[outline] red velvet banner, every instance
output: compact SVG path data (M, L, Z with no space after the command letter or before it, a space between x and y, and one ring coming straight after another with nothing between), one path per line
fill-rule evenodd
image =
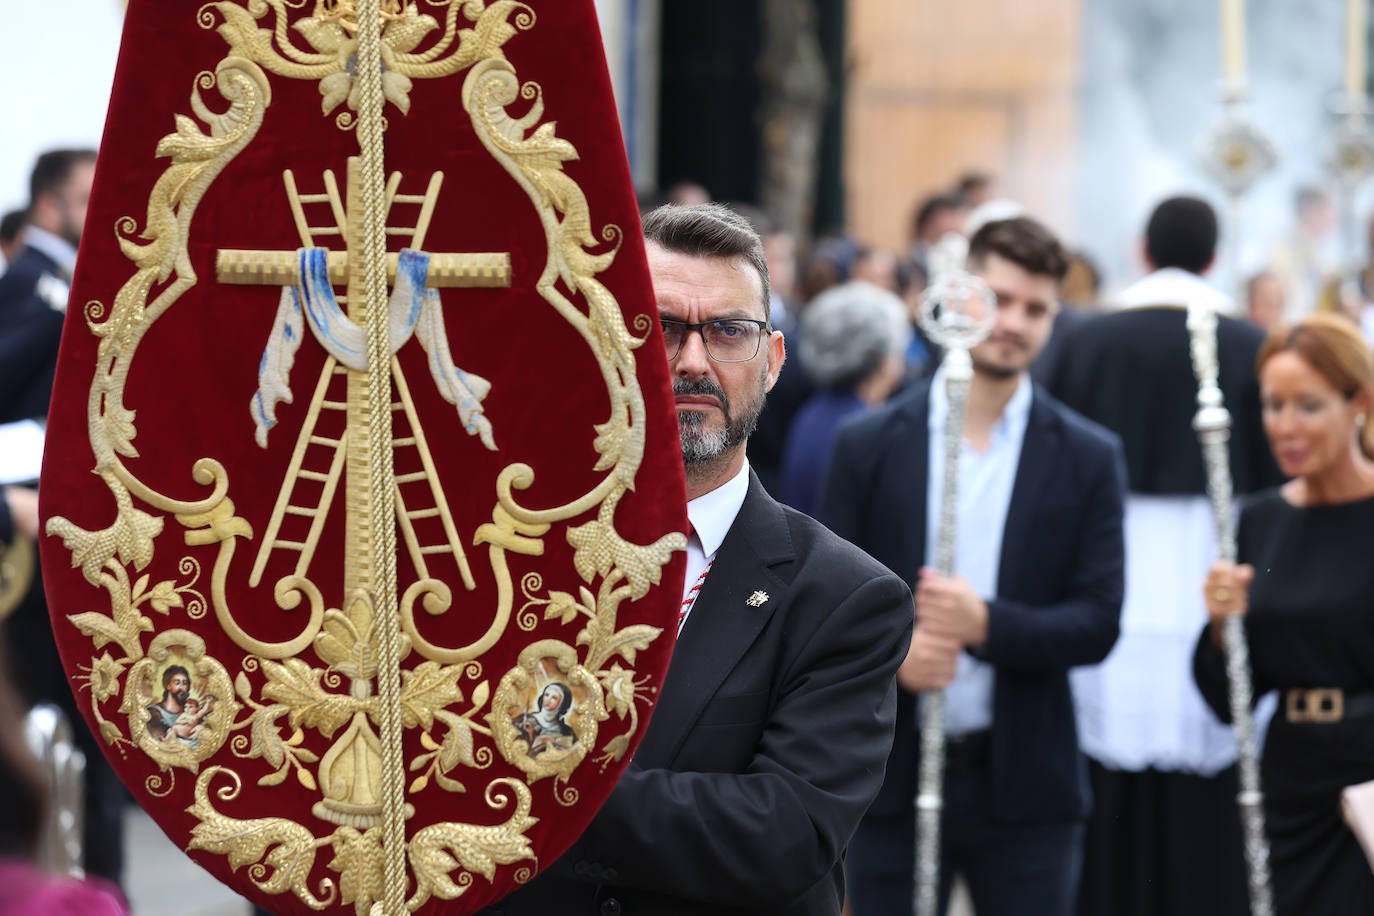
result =
M534 875L572 842L611 789L643 733L671 652L683 567L685 501L676 425L632 189L591 1L381 0L389 301L369 304L362 293L368 174L360 167L358 20L351 0L132 0L62 347L43 477L44 571L55 631L78 696L120 775L171 838L219 878L277 913L366 908L384 897L386 793L397 778L405 790L405 897L410 911L473 912ZM369 408L368 308L391 323L390 411ZM385 630L400 631L400 694L385 678ZM394 500L396 550L384 552L371 519ZM382 761L389 728L401 732L402 773L389 775ZM378 602L394 558L397 607ZM370 440L392 456L390 476Z

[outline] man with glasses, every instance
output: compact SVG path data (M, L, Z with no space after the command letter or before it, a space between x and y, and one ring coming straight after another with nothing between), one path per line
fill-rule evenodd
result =
M898 578L809 518L772 500L747 465L744 448L785 359L782 335L769 326L768 277L760 240L748 223L724 206L706 205L658 208L645 218L648 257L674 388L687 483L690 538L679 639L648 730L628 770L582 838L540 877L487 912L494 914L839 914L843 900L842 858L849 838L877 791L893 734L896 672L912 632L910 593Z

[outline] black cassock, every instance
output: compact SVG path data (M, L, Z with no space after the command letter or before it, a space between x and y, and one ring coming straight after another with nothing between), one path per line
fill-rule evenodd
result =
M1236 805L1237 781L1234 765L1212 776L1150 761L1139 767L1109 766L1090 757L1095 800L1087 831L1079 916L1210 916L1248 913L1241 833ZM1202 451L1191 422L1197 409L1197 382L1192 365L1186 309L1176 306L1133 307L1068 323L1055 343L1053 360L1044 375L1050 392L1072 408L1117 433L1124 442L1131 497L1203 497L1206 485ZM1263 432L1254 360L1264 335L1246 323L1218 316L1219 383L1232 418L1231 469L1235 491L1241 496L1277 484L1281 479ZM1151 569L1150 577L1188 577L1172 587L1200 601L1201 577L1192 570ZM1128 574L1127 597L1143 585ZM1122 642L1132 637L1123 617ZM1127 534L1128 571L1133 547Z
M1095 316L1066 328L1048 375L1047 388L1069 407L1116 432L1123 440L1128 468L1130 493L1144 495L1205 495L1206 481L1201 449L1192 425L1198 388L1192 365L1185 310L1176 306L1129 309ZM1260 421L1258 384L1253 363L1264 335L1251 325L1225 316L1218 316L1218 381L1232 418L1230 451L1233 486L1237 494L1253 493L1281 480Z

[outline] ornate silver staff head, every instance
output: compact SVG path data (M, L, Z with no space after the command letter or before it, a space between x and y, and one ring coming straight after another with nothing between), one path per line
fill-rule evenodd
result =
M1239 199L1262 176L1275 168L1278 160L1274 145L1250 119L1245 109L1247 94L1243 86L1226 85L1222 91L1223 117L1206 138L1201 154L1201 165L1232 199Z
M972 369L968 351L989 336L995 319L997 306L995 293L981 279L963 270L955 270L944 274L926 290L922 297L918 314L920 326L932 341L946 350L945 363L947 373L952 380L971 378Z
M1342 185L1353 188L1374 173L1374 138L1362 116L1346 117L1329 141L1326 158L1328 168Z

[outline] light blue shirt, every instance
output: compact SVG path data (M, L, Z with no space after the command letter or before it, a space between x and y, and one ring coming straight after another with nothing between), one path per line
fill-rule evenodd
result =
M979 595L989 601L996 596L1005 523L1015 482L1032 399L1032 384L1024 373L992 432L986 452L977 451L964 439L959 462L957 538L955 552L956 574L968 581ZM946 732L953 736L991 728L993 718L992 704L995 672L991 665L961 652L955 680L946 689ZM932 378L929 401L928 470L925 565L935 568L936 562L944 464L944 428L948 407L945 371L942 366Z

